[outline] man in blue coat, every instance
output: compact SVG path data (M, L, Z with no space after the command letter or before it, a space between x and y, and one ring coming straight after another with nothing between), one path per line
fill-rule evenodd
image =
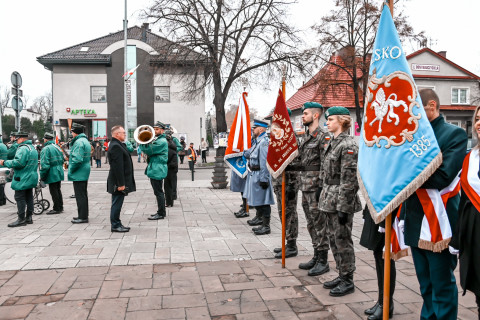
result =
M422 222L426 213L416 192L404 202L402 209L402 220L404 217L404 228L405 244L410 246L418 281L423 299L423 304L421 312L421 319L457 319L458 305L458 292L455 277L453 272L457 263L457 257L448 251L448 238L440 243L443 247L435 249L434 243L427 243L419 237L422 231ZM443 158L442 164L423 185L420 189L426 189L441 190L449 186L456 177L461 169L463 160L466 154L467 140L467 134L463 129L447 123L439 111L440 103L438 96L432 89L422 89L420 94L425 111L441 150ZM446 206L446 210L451 229L455 231L458 215L458 207L461 195L457 195L448 199Z
M268 124L264 121L258 120L254 120L253 131L254 138L251 148L244 151L244 155L248 162L249 173L246 182L244 196L247 200L248 205L256 208L257 212L262 218L262 226L252 229L256 235L270 234L270 225L271 205L275 204L270 174L267 168L266 163L269 141L266 131Z

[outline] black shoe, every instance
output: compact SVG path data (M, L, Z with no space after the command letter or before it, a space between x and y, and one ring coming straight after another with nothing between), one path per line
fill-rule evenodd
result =
M255 227L252 228L253 233L254 232L260 230L262 227L262 225L259 226Z
M48 215L59 214L64 210L60 211L55 210L51 210L46 213Z
M262 224L262 220L259 216L255 216L253 219L249 220L247 220L247 224L251 226L258 226Z
M129 229L126 228L122 226L118 226L120 227L113 228L112 226L111 231L112 232L118 232L120 233L129 232Z
M328 251L326 250L323 250L319 251L318 259L314 267L309 270L308 273L309 276L316 276L321 275L329 271L330 271L328 261Z
M242 218L249 217L249 213L244 210L242 210L240 211L234 215L238 218Z
M372 307L365 310L364 312L366 315L370 315L374 314L377 309L379 306L380 305L378 301L377 301L373 307L372 305Z
M32 215L27 215L25 220L27 224L33 224L33 222Z
M71 222L75 224L87 223L89 222L88 219L73 218Z
M262 235L269 234L271 233L270 224L270 217L263 217L262 225L261 228L255 231L254 230L255 235Z
M24 219L18 218L15 222L8 224L8 227L13 227L26 226L26 220Z
M304 270L308 270L314 267L318 259L319 255L319 253L317 249L314 249L314 255L311 260L305 263L301 263L299 264L299 268Z
M355 287L353 281L353 273L352 273L340 277L341 281L340 282L335 288L331 289L329 295L331 296L338 297L353 293L355 291Z
M332 289L336 287L341 281L340 275L334 279L333 280L324 282L323 287L323 288L328 289Z
M147 219L150 220L155 220L164 219L164 216L157 213L158 214L153 215L155 216L151 216Z
M166 204L165 206L166 208L171 207L173 207L173 204Z
M380 305L380 303L374 313L370 315L367 319L370 320L382 320L383 318L383 305ZM393 301L391 301L389 307L389 318L392 318L393 314Z
M285 253L285 258L288 258L293 257L298 255L298 250L296 244L296 240L288 240L287 243ZM275 258L280 259L282 259L282 252L280 247L280 251L276 253Z
M132 228L130 227L121 225L121 227L126 229L129 230Z

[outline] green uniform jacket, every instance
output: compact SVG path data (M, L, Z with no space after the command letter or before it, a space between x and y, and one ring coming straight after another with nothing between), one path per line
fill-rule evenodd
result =
M55 145L54 141L47 141L41 151L40 158L40 179L48 184L53 183L59 182L64 180L63 159L63 154L59 146Z
M134 151L133 145L132 145L130 141L126 140L125 145L126 143L126 147L128 151L129 153L130 151L130 153Z
M327 145L330 138L329 134L324 132L319 126L311 133L307 131L299 142L299 156L300 165L310 167L308 170L303 169L299 172L300 190L307 192L315 192L322 185L322 181L320 179L320 169L323 162L323 156L325 148ZM319 169L313 170L314 167Z
M71 150L69 159L68 176L68 181L87 181L89 178L91 168L90 165L91 149L91 145L88 141L86 135L82 133L73 138L71 142Z
M434 133L441 150L443 158L442 164L424 184L421 188L441 190L450 185L457 175L462 167L463 161L466 154L467 142L467 135L465 130L453 125L446 123L442 115L431 122ZM412 247L418 247L421 227L424 214L423 208L416 193L413 193L404 203L402 207L401 218L405 220L404 230L405 244ZM460 194L449 199L447 203L446 209L452 231L456 230L456 225L458 218L458 209L460 198Z
M179 141L176 137L172 137L172 139L175 143L177 151L177 153L181 150L183 150L183 148Z
M168 153L168 143L164 134L157 137L152 143L141 145L140 146L141 151L147 155L148 159L148 165L144 173L151 179L160 180L164 179L167 175L168 167L167 169Z
M359 186L356 173L357 171L358 147L354 139L346 132L342 132L336 137L331 139L325 150L321 173L321 181L324 181L319 203L319 207L321 211L332 213L337 212L343 212L348 214L352 214L361 210L361 204L358 194Z
M5 161L4 165L9 168L14 168L14 174L11 186L13 190L25 190L33 188L37 186L38 182L38 174L37 170L38 164L38 153L32 144L32 140L27 140L20 144L19 144L13 160L9 160Z
M9 160L13 160L15 156L15 154L17 150L18 146L17 142L14 142L8 150L8 154L7 159Z
M4 143L0 143L0 159L3 160L7 160L8 158L8 150L5 144Z

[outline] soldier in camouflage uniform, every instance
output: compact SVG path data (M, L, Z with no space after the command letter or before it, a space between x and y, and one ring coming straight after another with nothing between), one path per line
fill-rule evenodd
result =
M320 208L322 215L327 216L327 233L330 241L330 245L339 271L339 276L333 280L324 283L324 288L331 289L330 296L342 296L354 292L353 273L355 269L355 257L352 236L353 213L361 210L360 200L357 194L359 187L356 173L357 169L358 147L355 141L348 133L351 123L350 113L345 107L331 107L326 111L327 127L329 131L333 136L325 150L321 176L323 183L320 199Z
M285 254L286 258L297 256L298 252L296 241L298 234L298 224L297 203L297 199L299 187L298 180L298 170L300 162L299 163L300 156L298 156L285 168L285 180L286 190L285 188L286 200L285 206L286 238L287 242ZM276 179L271 179L276 197L279 216L282 222L282 175ZM274 252L276 253L275 258L280 259L282 258L282 247L278 248L274 248ZM288 107L287 110L290 117L291 115L291 111Z
M299 152L301 156L300 163L300 188L302 192L302 205L307 221L307 228L312 240L314 251L314 257L308 262L299 264L299 269L309 270L308 275L313 276L320 275L329 271L328 258L328 251L329 247L327 238L321 236L325 233L326 227L325 216L320 214L318 202L322 183L320 179L320 168L323 161L323 153L325 145L328 143L329 135L324 132L319 125L319 120L323 112L323 106L315 102L306 102L302 108L303 112L302 120L304 125L309 127L299 146Z

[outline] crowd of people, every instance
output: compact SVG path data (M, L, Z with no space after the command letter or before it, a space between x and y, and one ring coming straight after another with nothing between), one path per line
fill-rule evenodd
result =
M355 251L352 238L353 216L362 209L358 193L359 187L357 176L358 145L349 134L352 121L349 111L343 107L331 107L327 109L317 102L308 102L303 105L302 122L307 129L303 137L297 137L299 156L286 167L286 258L297 256L298 218L297 210L298 190L302 191L302 205L314 253L311 259L299 265L310 276L319 276L329 271L328 250L332 251L338 276L322 284L332 297L340 297L354 292ZM458 311L458 292L454 272L459 258L460 264L460 281L462 288L473 292L480 308L480 269L476 267L478 258L476 244L480 234L480 166L479 144L467 155L467 133L462 129L447 123L439 111L440 101L433 89L422 89L420 94L426 115L432 127L443 156L442 164L419 190L444 190L460 175L462 193L449 195L445 202L445 208L453 234L451 240L444 241L441 248L426 245L421 237L423 221L433 208L422 205L418 190L403 203L400 212L400 228L411 251L423 301L420 319L456 319ZM101 150L105 150L110 169L107 181L107 192L112 194L110 216L111 232L127 232L131 229L121 223L120 212L126 195L136 190L132 158L133 146L127 142L125 129L121 126L111 127L111 140L103 148L98 142L94 148L86 137L83 125L73 123L71 129L72 138L68 155L55 142L53 133L44 134L44 145L40 153L40 167L38 171L38 152L25 132L13 132L10 147L0 144L0 166L14 169L12 184L17 205L17 220L7 226L18 227L33 223L33 189L40 180L49 185L54 207L46 214L58 214L64 211L61 184L64 179L64 162L68 156L68 180L73 182L78 215L70 222L77 224L90 222L87 188L93 154L97 167L101 167ZM242 194L242 209L234 215L239 218L249 217L249 208L256 211L255 217L247 221L256 235L270 234L271 206L275 204L275 194L280 216L282 199L281 180L272 178L267 168L269 138L267 132L269 123L256 119L253 125L252 146L243 153L247 161L248 173L244 179L232 172L230 189ZM197 154L192 142L187 149L185 139L174 138L169 125L157 121L153 127L155 135L153 141L138 145L139 159L145 157L147 164L145 172L150 181L157 204L157 211L147 219L157 220L166 218L166 208L174 205L177 195L178 158L187 157L193 175ZM383 269L384 225L374 223L366 206L363 212L364 221L360 244L373 251L378 281L378 300L374 306L365 310L369 320L383 319ZM391 262L389 317L394 309L393 299L396 278L395 263ZM474 113L474 135L480 139L480 107ZM326 118L327 133L319 126L322 115ZM5 204L3 184L0 188L0 205ZM275 258L282 258L281 248L275 248ZM205 144L200 145L203 161Z
M299 265L300 269L308 270L308 276L316 276L329 272L328 251L332 250L338 276L332 280L324 282L323 287L330 290L330 296L343 296L354 292L355 253L352 238L353 214L362 210L358 194L357 166L358 150L357 142L348 134L352 121L348 109L341 107L330 107L326 111L320 103L308 102L303 105L302 122L307 129L304 135L297 138L299 156L285 168L286 189L285 193L286 257L297 256L298 219L297 208L298 189L302 191L302 205L314 251L312 259ZM453 234L452 238L441 243L441 248L428 245L421 239L422 223L434 208L422 205L418 192L413 193L402 205L400 213L400 228L404 234L405 244L410 247L423 301L420 319L456 319L458 311L458 291L454 274L458 258L460 262L460 282L464 290L473 291L480 309L480 269L475 267L479 258L475 255L480 226L480 198L479 143L467 156L467 135L465 130L447 123L439 111L440 101L433 89L422 89L420 94L426 115L432 127L443 156L442 164L422 186L419 190L442 190L451 185L458 176L463 163L461 178L462 195L450 193L444 204ZM244 180L232 171L230 191L242 193L242 209L234 214L238 218L249 217L248 208L256 208L256 217L247 221L256 235L270 234L270 206L275 203L272 193L276 194L279 216L282 202L281 178L273 179L268 172L266 162L269 139L265 133L268 127L266 121L254 120L252 147L244 152L249 168L247 176ZM378 281L378 300L373 307L364 310L369 320L383 319L383 298L385 223L375 224L366 205L363 213L364 221L360 244L373 251ZM396 277L395 262L391 261L389 317L392 317L394 308L393 299ZM480 142L480 115L478 107L474 116L474 134ZM319 128L319 118L325 116L328 133ZM282 258L281 248L275 248L275 258Z

